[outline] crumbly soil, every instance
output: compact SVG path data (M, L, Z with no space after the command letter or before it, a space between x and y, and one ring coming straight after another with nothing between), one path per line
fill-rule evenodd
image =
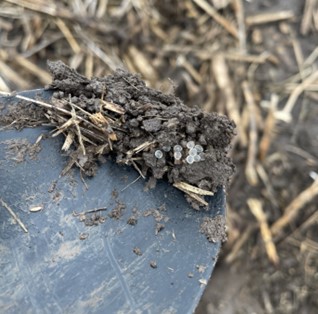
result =
M205 217L200 227L200 231L207 237L208 241L213 243L220 242L225 242L227 239L225 225L225 217L221 215L218 215L214 217Z
M147 87L145 83L139 76L123 70L117 70L114 74L101 78L95 78L89 79L81 75L60 61L52 62L48 61L48 67L52 75L52 83L46 88L54 90L52 101L53 108L59 108L55 114L55 110L31 107L26 104L17 107L18 112L12 110L1 118L1 122L6 125L14 123L15 127L20 127L48 124L61 129L68 122L65 117L61 117L60 112L71 111L79 122L71 124L63 133L77 135L73 141L73 149L69 150L70 161L63 173L64 174L76 163L87 176L94 176L104 155L112 154L118 163L134 166L143 177L150 176L152 181L165 178L172 184L183 182L207 191L216 192L218 187L228 185L235 168L229 156L230 144L235 134L235 124L225 116L214 113L206 113L198 108L190 108L184 105L181 100L172 94L165 94L157 90ZM198 162L187 162L186 158L190 155L191 148L187 146L190 142L203 148L203 152L197 152ZM197 210L204 202L198 202L187 195L187 199ZM175 158L174 145L181 147L181 159ZM155 156L158 150L162 156ZM16 116L20 117L17 122Z
M79 74L64 64L60 61L57 62L48 62L49 69L53 77L53 81L49 87L55 90L54 96L59 104L61 97L68 99L70 97L72 103L92 114L101 112L101 99L118 106L125 114L115 116L118 120L108 124L109 132L114 131L117 139L112 143L112 152L116 154L117 163L135 164L144 176L150 175L157 179L167 177L170 183L182 181L213 192L220 186L228 185L230 178L234 171L234 166L228 155L231 141L234 135L234 123L226 117L213 113L205 113L198 108L190 108L184 105L180 99L171 94L165 94L161 92L147 87L140 77L122 70L118 70L112 75L102 78L94 78L90 80ZM188 164L185 160L187 153L186 145L190 140L204 148L204 161ZM174 158L172 148L176 145L181 145L184 151L182 159L178 162ZM129 153L144 143L150 143L146 148L133 154L133 160ZM155 150L160 150L164 153L162 158L156 158ZM105 154L110 152L111 148L109 144L104 150ZM107 115L112 113L104 109L103 114ZM168 152L163 151L164 147L171 147ZM88 164L93 162L89 159Z

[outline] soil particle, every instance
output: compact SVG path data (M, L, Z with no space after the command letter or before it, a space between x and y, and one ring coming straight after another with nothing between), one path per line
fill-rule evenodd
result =
M86 226L96 226L100 224L105 222L106 221L106 217L102 216L100 213L96 212L97 213L93 212L95 213L89 213L81 215L80 216L80 220L83 221Z
M200 227L200 232L204 234L208 240L208 241L213 243L221 241L221 242L225 242L227 239L227 237L225 229L225 220L224 216L219 215L212 218L213 217L205 217Z
M138 221L137 217L134 215L133 215L129 217L127 221L127 224L132 225L136 225Z
M146 210L143 214L144 217L152 216L154 217L156 222L158 222L158 223L163 221L166 222L168 221L168 217L162 214L159 210L155 209L148 209L150 210Z
M157 266L157 262L155 260L151 260L153 261L150 261L150 266L151 268L155 269L159 266Z
M161 223L156 223L155 232L156 235L160 232L165 228L165 225Z
M111 218L117 219L117 220L121 218L123 214L123 211L126 207L126 205L122 203L118 202L117 203L117 204L115 208L111 210L111 212L107 215Z
M204 273L204 272L206 268L206 266L202 265L196 265L196 268L199 273Z
M52 193L55 189L57 184L57 180L53 180L50 185L48 189L48 193Z
M136 247L134 248L133 249L133 253L134 253L138 256L142 256L142 252L140 248Z

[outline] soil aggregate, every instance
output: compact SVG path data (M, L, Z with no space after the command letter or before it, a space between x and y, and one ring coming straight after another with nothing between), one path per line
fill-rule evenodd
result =
M224 216L220 215L218 215L214 217L204 217L202 223L200 227L200 231L205 235L209 242L215 243L218 242L225 242L227 239L225 227L225 220Z
M92 114L100 112L102 97L107 102L119 107L117 111L123 110L123 115L117 115L108 126L108 132L115 132L116 140L111 143L113 153L115 153L117 162L136 166L144 176L151 175L156 179L160 179L166 176L171 183L183 181L204 189L215 192L218 186L227 185L235 167L228 155L231 141L235 133L234 128L234 123L224 116L213 113L204 113L200 109L187 107L175 95L166 95L159 91L147 87L138 75L131 74L123 70L118 70L112 75L102 78L87 79L60 61L54 62L48 61L48 67L54 79L48 88L54 88L53 103L60 104L59 100L67 95L74 104ZM190 141L203 146L204 161L189 164L182 160L178 163L173 157L172 146L181 145L184 151L188 150L186 146ZM91 170L97 158L87 149L88 153L81 165L88 175L93 175L96 170ZM162 158L156 158L155 151L169 147L170 151L164 153ZM132 155L129 153L145 143L150 143L145 149ZM104 153L109 153L112 149L108 144L104 149ZM105 116L112 113L104 111Z
M121 218L123 214L123 211L126 207L126 205L120 202L117 202L117 204L114 209L111 210L111 211L108 215L110 218L117 219L117 220Z
M121 69L116 70L113 74L105 77L88 79L60 61L48 61L48 68L52 75L52 83L46 88L54 91L49 108L23 103L2 116L0 123L7 125L11 123L17 128L41 125L50 125L56 127L58 132L72 139L67 149L70 161L61 174L66 174L75 164L88 176L94 176L100 163L106 161L103 156L112 155L118 163L134 166L141 176L150 178L148 187L155 188L155 180L165 178L172 184L183 182L200 189L214 193L219 186L227 186L235 169L231 159L228 155L231 141L235 134L235 123L226 117L215 113L205 113L201 109L187 107L174 94L165 94L160 91L147 87L139 75L133 74ZM192 197L193 191L182 190L187 194L187 199L195 209L208 204L198 195L199 200Z

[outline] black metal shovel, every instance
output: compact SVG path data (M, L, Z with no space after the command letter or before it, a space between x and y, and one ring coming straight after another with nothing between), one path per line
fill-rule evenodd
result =
M28 142L32 144L43 134L48 134L49 129L43 127L19 131L6 129L0 131L0 220L0 309L4 313L193 313L214 267L221 243L210 244L198 230L203 217L224 215L225 205L225 194L222 187L209 201L209 211L194 211L186 202L182 193L164 181L159 182L156 188L145 192L143 179L137 180L138 175L133 168L119 166L110 160L101 166L94 178L83 180L76 169L66 176L59 176L68 159L60 153L62 138L41 139L41 150L35 158L26 157L24 162L18 163L8 150L10 143ZM52 93L41 89L19 93L25 96L49 101ZM125 207L119 220L108 217L111 210L122 203ZM0 105L16 105L18 101L13 95L0 98ZM28 232L24 232L8 212L6 206L13 210L25 226Z

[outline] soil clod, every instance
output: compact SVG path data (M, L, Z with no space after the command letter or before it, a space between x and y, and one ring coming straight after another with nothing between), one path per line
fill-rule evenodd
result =
M48 66L53 78L52 83L47 87L54 90L50 105L39 100L21 107L24 117L18 126L50 125L55 128L53 135L65 134L65 141L62 148L69 154L69 163L63 171L65 175L73 166L77 166L88 176L94 176L103 156L113 155L118 163L133 166L143 178L148 177L153 178L151 182L164 178L177 187L185 184L195 188L191 190L182 189L193 206L197 207L208 206L203 196L215 192L219 186L227 185L234 171L234 166L228 155L231 141L235 134L235 124L226 117L213 113L205 113L201 109L188 107L178 98L171 94L166 94L148 87L140 76L118 69L111 75L105 77L88 79L60 61L49 61ZM12 115L1 120L17 124ZM207 191L198 196L195 191ZM26 96L21 98L27 100Z

